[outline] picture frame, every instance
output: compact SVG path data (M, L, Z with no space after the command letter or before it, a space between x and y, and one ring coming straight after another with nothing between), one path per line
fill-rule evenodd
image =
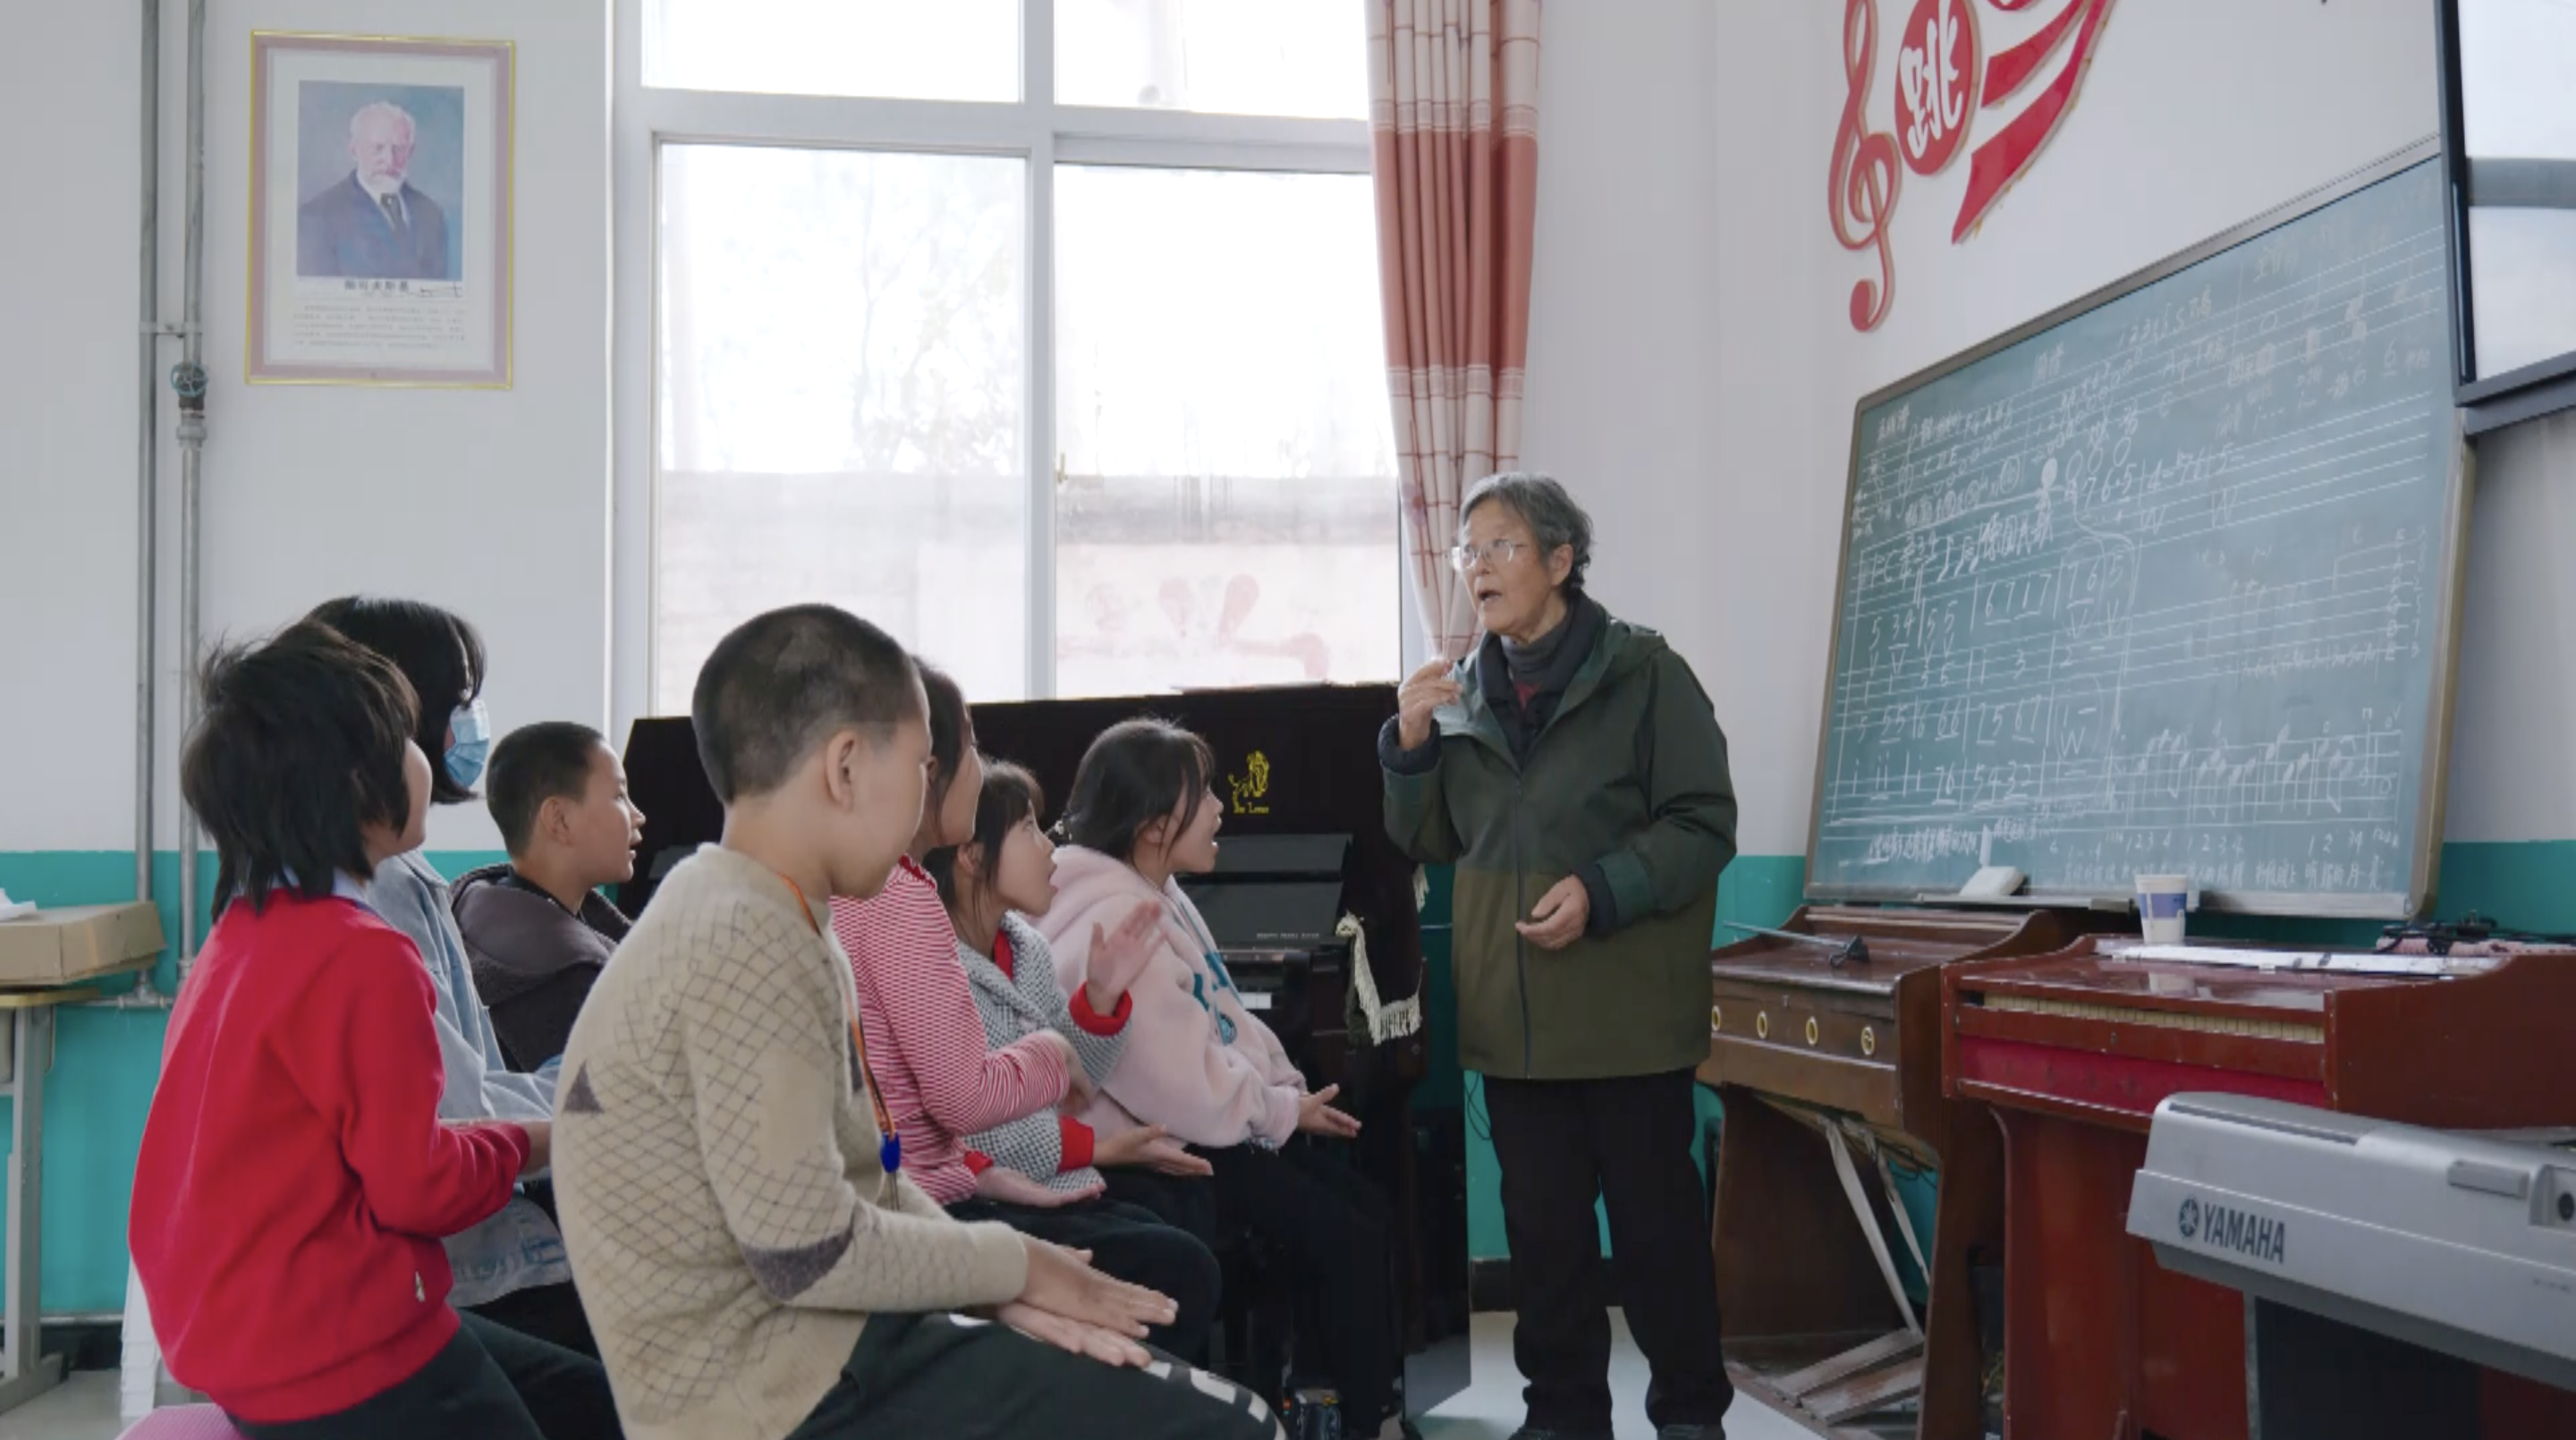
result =
M513 382L514 45L510 42L262 31L252 34L250 246L245 376L252 383L509 388Z

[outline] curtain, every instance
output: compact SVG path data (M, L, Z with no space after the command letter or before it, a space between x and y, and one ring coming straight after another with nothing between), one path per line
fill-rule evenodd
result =
M1446 556L1457 534L1460 500L1476 480L1517 466L1531 282L1540 0L1368 0L1373 162L1387 352L1409 572L1431 650L1454 660L1479 638L1469 598Z

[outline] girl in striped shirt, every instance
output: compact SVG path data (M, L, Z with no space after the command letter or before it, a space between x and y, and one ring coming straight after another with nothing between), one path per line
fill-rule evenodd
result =
M1096 942L1090 978L1067 1000L1032 926L1002 924L1010 907L1041 913L1052 898L1051 863L1037 853L1035 785L1015 767L1001 767L999 785L988 783L962 692L946 674L921 662L933 751L926 801L912 850L873 900L832 899L832 929L852 964L872 1076L900 1143L902 1169L958 1219L1002 1221L1027 1234L1090 1253L1096 1269L1172 1297L1179 1316L1149 1339L1185 1360L1200 1355L1218 1298L1218 1264L1202 1241L1142 1210L1105 1199L1099 1164L1160 1164L1175 1173L1205 1173L1207 1165L1152 1130L1122 1131L1112 1142L1096 1143L1089 1126L1056 1113L1069 1096L1086 1101L1123 1051L1129 1012L1126 987L1150 954L1155 917L1148 906ZM989 1028L965 959L970 955L1006 987L1044 975L1054 1001L1030 1000L1045 1021ZM966 945L934 869L953 893L964 875L986 951Z

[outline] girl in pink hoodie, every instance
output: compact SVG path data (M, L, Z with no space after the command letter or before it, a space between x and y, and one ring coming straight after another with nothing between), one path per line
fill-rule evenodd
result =
M1213 756L1201 738L1160 720L1139 718L1103 731L1084 754L1060 829L1069 843L1055 853L1056 902L1037 921L1068 994L1087 978L1095 935L1114 932L1142 901L1159 906L1157 945L1130 986L1127 1048L1080 1116L1103 1139L1141 1125L1158 1126L1208 1159L1214 1173L1199 1180L1140 1170L1108 1171L1109 1194L1198 1232L1213 1245L1224 1236L1245 1231L1283 1262L1272 1270L1296 1288L1298 1324L1321 1348L1349 1435L1398 1434L1394 1383L1399 1364L1383 1195L1321 1142L1355 1137L1360 1122L1332 1106L1338 1087L1313 1092L1270 1029L1243 1005L1212 936L1174 876L1212 871L1224 809L1212 790Z

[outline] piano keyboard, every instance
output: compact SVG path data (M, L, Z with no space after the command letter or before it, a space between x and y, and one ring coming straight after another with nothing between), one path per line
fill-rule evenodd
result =
M2323 1045L2325 1036L2323 1025L2289 1021L2175 1012L2017 996L1988 994L1970 999L1986 1009L2091 1021L2297 1043Z

